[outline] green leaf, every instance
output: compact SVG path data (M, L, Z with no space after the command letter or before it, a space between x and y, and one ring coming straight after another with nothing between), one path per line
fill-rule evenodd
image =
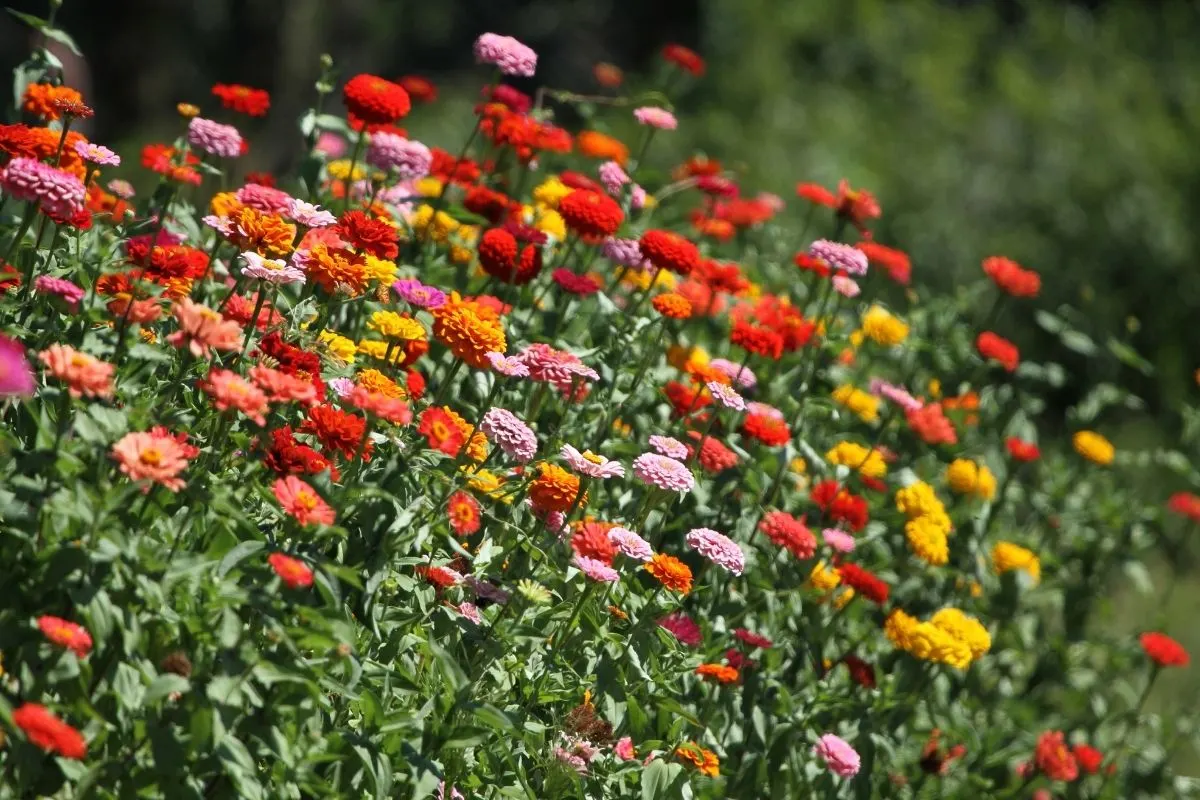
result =
M246 541L238 544L225 554L220 561L216 571L216 577L220 579L225 577L234 567L247 558L265 549L265 543L257 541Z
M179 675L169 673L160 675L154 679L146 689L143 699L144 705L150 705L174 693L184 693L190 689L190 682L185 678Z
M44 31L47 25L47 21L30 14L17 11L11 8L4 9L10 14L28 25L38 31Z
M63 30L55 28L44 28L42 32L44 36L65 46L76 56L82 57L82 53L71 36Z

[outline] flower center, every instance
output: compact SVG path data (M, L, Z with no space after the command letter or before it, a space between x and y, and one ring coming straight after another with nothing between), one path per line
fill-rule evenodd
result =
M163 453L159 448L151 446L142 451L139 455L139 460L144 464L155 466L161 465L163 458Z
M604 463L604 459L588 450L581 454L584 459L592 463L599 465Z
M317 497L310 492L306 491L301 491L296 496L297 505L306 510L311 511L317 507Z

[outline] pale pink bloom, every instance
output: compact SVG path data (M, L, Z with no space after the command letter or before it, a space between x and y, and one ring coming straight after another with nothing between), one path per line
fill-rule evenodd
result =
M357 386L354 381L348 378L335 378L328 381L328 386L337 394L339 398L344 398L349 395L352 390Z
M554 751L555 757L566 766L570 767L581 775L586 775L588 765L600 756L600 751L588 741L583 739L568 739L564 734L563 741L564 746L555 746Z
M606 190L612 195L619 195L624 185L630 182L630 177L616 161L607 161L600 165L598 172L600 179Z
M755 387L757 383L756 375L749 366L739 364L723 358L712 358L709 363L710 367L719 371L727 376L742 388L751 389Z
M843 553L853 552L856 546L856 541L854 536L847 532L837 528L827 528L822 531L822 536L826 544L836 551Z
M302 527L313 523L324 525L332 525L336 517L335 511L323 500L309 484L294 475L289 475L274 481L273 492L284 511L295 519Z
M56 297L62 300L72 312L78 310L79 303L85 295L84 290L69 280L44 275L36 278L34 282L34 289L41 294Z
M743 411L746 407L745 401L741 395L731 387L716 381L708 381L706 386L713 398L724 407L730 409L737 411Z
M852 777L857 774L860 768L860 757L853 747L835 734L828 733L821 736L814 748L814 752L825 761L826 765L836 774L842 777Z
M565 443L559 453L574 471L595 479L606 479L612 477L620 477L625 474L624 467L618 462L610 460L603 456L593 453L589 450L582 453L571 445Z
M814 242L810 245L809 251L810 255L823 261L834 271L843 271L852 276L862 276L868 273L868 260L866 254L854 247L840 243L822 239Z
M297 402L307 406L316 403L318 398L316 388L313 382L257 363L249 371L249 378L264 391L271 402Z
M536 454L538 443L536 434L526 423L510 411L500 408L491 408L483 415L478 428L488 439L496 444L511 458L523 464L529 462Z
M321 228L333 225L337 222L337 218L330 212L321 208L317 205L291 197L287 214L293 221L308 228Z
M690 470L682 462L654 453L643 453L632 462L633 474L644 483L661 489L683 493L689 491L694 487L695 479Z
M366 159L369 164L381 170L393 170L401 179L408 180L422 178L429 173L432 163L432 154L428 147L420 142L411 140L390 132L382 131L370 135L370 142L367 150Z
M121 162L120 156L107 147L82 140L77 140L73 147L76 154L83 160L90 163L106 166L119 166Z
M783 412L771 405L755 401L747 402L747 415L767 416L776 419L783 420L784 416Z
M19 201L36 202L41 209L60 218L69 218L85 207L86 190L81 180L73 174L65 172L35 159L21 157L12 159L0 171L0 190Z
M590 579L599 582L613 583L619 581L620 574L610 566L599 560L577 554L573 561L574 565Z
M631 737L625 736L617 741L613 747L613 752L616 757L623 761L633 760L636 756Z
M651 545L637 533L623 527L618 526L611 529L608 534L610 542L623 554L628 557L645 562L651 560L653 556L653 550Z
M131 183L122 179L113 179L108 182L107 189L116 196L126 200L132 199L135 195L135 190Z
M880 379L871 379L868 386L870 393L883 397L896 404L906 411L919 411L922 407L922 403L904 388Z
M662 108L650 106L635 108L633 114L638 123L662 130L676 130L678 123L676 117L672 112Z
M168 343L178 348L187 347L193 355L199 358L206 357L210 350L237 351L241 345L242 329L236 321L226 320L215 311L186 297L173 306L172 312L180 324L180 330L170 334L167 338Z
M530 373L529 369L525 364L514 357L509 357L497 352L488 352L486 356L492 367L496 372L507 377L528 377Z
M231 237L235 231L235 227L232 222L228 217L209 214L202 217L201 220L203 224L226 237Z
M475 42L473 50L477 62L496 65L505 75L523 77L532 77L536 69L537 53L513 37L490 33L483 33Z
M237 409L261 426L266 424L265 414L269 409L268 401L265 393L256 386L230 370L214 368L210 371L206 380L199 383L199 387L213 399L215 407L222 411L232 408Z
M483 625L483 618L481 612L477 606L467 601L463 601L455 608L461 615L476 625Z
M36 384L33 372L25 354L25 350L20 342L0 334L0 397L14 396L32 397Z
M346 140L342 136L330 131L323 131L319 136L315 145L315 150L330 159L336 159L344 156L348 148Z
M654 450L660 454L675 459L686 459L688 456L688 449L686 445L672 437L660 435L651 435L649 438L649 443Z
M283 260L266 258L253 251L242 252L241 257L246 264L241 270L242 274L248 277L255 278L277 285L303 284L306 280L305 273L295 266L289 264Z
M858 283L846 275L840 274L835 274L832 279L833 288L844 297L851 298L857 297L861 291Z
M113 393L112 379L115 369L113 365L76 350L68 345L55 344L38 354L38 359L55 378L66 384L71 397L111 397Z
M744 570L745 562L745 557L740 547L725 535L711 529L703 528L697 528L690 531L684 538L687 545L715 563L736 575L741 575Z
M251 207L262 212L272 214L285 214L289 212L292 202L291 196L283 190L259 184L246 184L237 190L235 197L242 205Z
M188 458L183 445L170 435L157 435L151 432L136 432L127 434L114 444L111 451L112 455L119 463L120 471L133 480L143 480L163 485L173 493L185 486L185 482L177 476L188 466ZM149 491L150 485L146 484L143 488L143 492Z
M187 137L189 144L211 155L226 158L236 158L241 154L242 138L237 129L232 126L199 117L193 117L189 123Z
M644 188L639 184L635 184L631 191L631 208L636 211L644 208L647 200L647 194Z

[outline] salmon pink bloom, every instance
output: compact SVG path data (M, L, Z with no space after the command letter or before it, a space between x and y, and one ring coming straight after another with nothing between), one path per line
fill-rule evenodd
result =
M412 412L407 402L400 399L391 397L379 392L373 392L362 386L355 386L351 388L344 398L348 403L373 416L397 425L408 425L412 420Z
M0 397L12 396L29 397L33 395L36 383L33 372L26 357L24 348L19 341L0 335Z
M82 626L55 616L40 616L37 621L38 627L48 640L60 646L71 650L80 658L86 657L92 648L93 642L92 637Z
M492 33L484 33L477 38L473 50L477 63L495 65L503 74L518 77L532 77L536 71L537 61L537 53L513 37Z
M613 752L616 757L623 761L633 760L636 756L631 737L625 736L617 741L613 748Z
M524 363L515 357L508 357L501 353L495 352L488 352L486 356L493 370L502 375L508 377L529 377L530 373L528 366Z
M309 484L292 474L274 481L273 491L282 508L302 526L311 524L332 525L335 519L335 512L316 492Z
M54 377L66 384L72 397L110 397L113 393L112 377L115 370L114 365L98 360L67 345L55 344L38 354L38 359Z
M184 487L185 482L178 477L188 465L188 448L166 432L134 432L127 434L114 444L111 452L119 464L120 471L133 480L142 480L163 485L173 493ZM150 483L143 486L143 492L149 491Z
M257 364L249 370L249 377L266 395L270 402L297 402L306 406L315 404L318 400L316 388L312 381L268 367L262 364Z
M242 329L236 322L224 319L219 313L201 304L198 304L186 297L172 307L172 312L179 323L181 329L167 336L167 342L178 348L187 347L194 357L205 358L211 350L234 351L239 349L242 343Z
M695 481L693 474L683 463L674 459L654 453L643 453L632 462L633 473L641 482L664 490L682 493L688 492L694 487Z
M206 380L199 383L199 387L213 399L215 407L222 411L232 408L240 411L261 426L266 426L265 414L269 409L267 398L264 392L256 386L230 370L213 368L210 372Z
M618 526L608 530L609 541L625 556L644 562L651 560L653 556L653 550L650 544L638 534L626 528Z
M860 756L849 743L834 734L828 733L820 737L814 751L834 773L842 777L852 777L857 774L860 768Z
M313 571L302 561L279 552L275 552L269 555L267 559L270 566L285 585L292 589L308 588L312 585L314 577Z
M661 130L675 130L678 125L677 119L673 113L665 109L651 106L636 108L633 113L635 120L641 124Z
M690 531L685 537L686 544L716 564L724 568L735 575L741 575L745 565L745 557L740 547L726 536L716 531L705 528L697 528Z
M591 580L604 583L614 583L620 580L620 574L609 565L600 560L576 554L572 563Z

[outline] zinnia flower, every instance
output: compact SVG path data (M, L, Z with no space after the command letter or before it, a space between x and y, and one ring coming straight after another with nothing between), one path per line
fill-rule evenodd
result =
M293 517L302 527L312 523L324 525L333 525L335 518L335 512L316 492L308 483L292 475L275 480L273 491L283 510Z
M1187 666L1190 661L1190 657L1186 649L1178 642L1165 634L1158 632L1142 633L1139 639L1143 650L1147 656L1159 666Z
M191 145L211 155L226 158L235 158L241 155L243 140L236 128L210 120L194 116L189 123L187 137Z
M533 459L537 450L537 437L533 430L512 412L501 408L491 408L483 416L478 429L496 444L510 457L522 464L527 463Z
M649 106L636 108L633 113L634 118L641 124L661 130L675 130L679 124L674 114L664 108Z
M571 469L589 477L597 479L606 479L612 477L620 477L625 474L624 467L618 462L610 460L603 456L595 454L589 450L582 453L571 445L565 443L560 452L561 456L566 460Z
M45 615L38 618L37 623L38 627L48 640L75 653L77 657L82 658L86 657L92 648L93 642L92 638L86 629L76 623L54 616Z
M195 303L188 297L184 297L172 307L172 312L181 328L167 337L167 342L178 348L187 347L196 358L206 358L210 350L233 351L240 349L242 342L242 330L237 322L225 319L217 312L203 305Z
M1108 466L1113 462L1115 454L1115 448L1106 438L1095 432L1086 430L1075 433L1072 440L1075 451L1087 460L1100 466Z
M653 549L649 542L636 533L623 527L618 526L610 529L607 534L610 541L620 552L626 556L643 562L651 560L653 556Z
M835 734L829 733L821 735L813 751L823 760L830 770L841 777L847 778L855 776L860 768L860 757L853 747Z
M175 493L186 484L179 476L188 465L189 450L170 434L153 432L129 432L114 444L111 452L119 464L120 471L133 480L142 480L160 484ZM149 485L145 485L143 491L149 491Z
M977 350L984 359L998 362L1006 371L1011 372L1015 371L1019 364L1019 350L1013 343L989 331L984 331L977 336L976 344Z
M686 564L673 556L660 553L654 555L651 560L645 563L644 569L654 577L668 590L686 595L690 592L692 584L692 572Z
M29 397L33 395L36 383L33 372L26 357L24 348L19 341L0 334L0 397L12 396Z
M735 575L741 575L744 570L745 562L745 557L740 547L726 536L716 531L706 528L697 528L690 531L685 537L687 545L707 558Z
M576 554L573 564L590 579L598 582L611 583L619 581L621 575L605 562L582 555Z
M38 359L55 378L66 384L71 397L111 397L113 393L112 377L116 367L79 351L68 345L55 344L38 354Z
M675 459L684 459L688 457L688 449L686 445L671 437L659 435L651 435L648 441L652 448L659 454Z
M644 453L633 460L632 467L634 475L645 484L669 491L674 491L682 493L690 491L694 487L695 480L690 470L682 463L671 458L654 453Z
M279 578L291 589L298 589L307 588L312 585L314 577L313 571L302 561L280 552L274 552L268 556L267 561Z
M18 157L10 160L7 165L0 169L0 190L17 200L36 203L43 211L57 218L69 219L84 208L87 193L80 178L32 158Z
M477 38L473 49L477 63L496 65L503 74L519 77L532 77L537 67L537 54L530 48L513 37L490 33L484 33Z
M657 626L665 630L681 643L691 647L698 647L703 643L702 632L698 624L684 612L676 611L656 621Z
M83 736L74 728L57 717L42 705L26 702L12 712L12 720L32 743L43 750L56 753L68 759L81 760L86 756L87 746Z
M849 245L822 239L813 242L809 248L809 255L822 260L834 270L844 272L852 276L865 276L868 271L868 259L865 253Z
M212 368L206 379L198 384L203 391L212 397L216 408L222 411L232 408L237 409L262 427L266 425L265 415L269 408L266 395L261 389L230 370Z

